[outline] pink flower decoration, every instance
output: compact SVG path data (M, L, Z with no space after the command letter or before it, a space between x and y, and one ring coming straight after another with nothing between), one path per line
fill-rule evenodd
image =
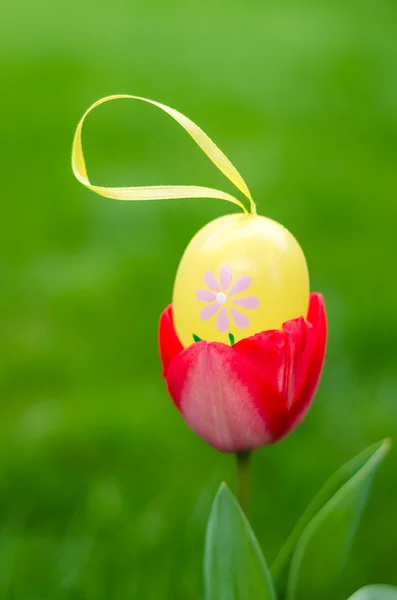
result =
M251 286L252 282L251 278L247 276L241 276L232 283L233 275L230 267L226 266L221 268L219 282L215 275L210 271L205 272L203 279L209 289L201 289L196 291L196 298L200 301L208 303L205 307L201 309L200 314L201 319L207 321L217 314L216 328L220 332L227 332L230 327L230 322L229 313L225 305L230 297L245 291ZM250 323L248 316L239 311L235 306L239 306L248 310L253 310L258 308L260 303L256 296L246 296L230 300L234 306L230 307L230 314L236 327L243 329L247 328Z

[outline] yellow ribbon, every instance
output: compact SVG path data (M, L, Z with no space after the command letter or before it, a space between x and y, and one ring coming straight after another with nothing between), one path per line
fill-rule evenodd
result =
M241 207L246 214L256 215L256 207L246 184L237 170L223 153L199 127L184 115L172 108L152 100L141 97L121 94L105 97L92 104L84 114L77 127L73 141L72 154L72 168L75 176L83 185L98 194L110 198L120 200L130 200L134 201L179 198L215 198L229 201ZM102 104L115 99L136 99L158 107L169 115L183 127L201 149L216 166L250 202L250 214L241 201L229 194L215 189L199 186L155 186L133 187L103 187L91 184L87 172L82 146L81 134L83 125L87 116L93 109Z

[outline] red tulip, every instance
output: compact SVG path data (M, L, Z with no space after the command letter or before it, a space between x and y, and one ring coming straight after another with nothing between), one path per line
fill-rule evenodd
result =
M302 421L312 402L320 377L324 360L327 331L324 303L321 294L311 294L307 319L302 317L285 322L281 330L268 330L241 340L232 346L217 342L198 341L184 349L173 326L172 306L167 306L160 319L159 338L163 372L170 395L190 428L211 445L222 452L237 452L253 450L263 445L274 443L287 435Z

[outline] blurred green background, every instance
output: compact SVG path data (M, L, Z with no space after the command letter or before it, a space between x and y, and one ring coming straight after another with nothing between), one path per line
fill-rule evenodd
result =
M255 454L253 525L269 562L317 489L338 466L368 444L388 435L397 438L397 283L396 279L397 171L397 5L394 0L283 0L157 1L142 3L120 0L16 0L3 6L0 25L2 201L0 275L1 416L0 428L0 598L4 600L200 599L202 594L202 556L205 525L213 495L221 479L233 484L233 458L218 454L190 433L166 394L160 371L156 339L159 314L170 301L177 264L192 235L210 220L235 209L217 200L186 200L157 203L119 203L93 195L74 180L70 166L70 149L75 126L88 104L112 92L144 95L179 109L204 128L244 175L262 214L278 220L294 233L307 255L313 289L325 293L330 327L329 351L320 391L309 417L289 439ZM120 102L103 106L88 119L84 139L91 181L102 185L199 184L234 191L180 128L161 112L140 103ZM397 503L396 450L392 451L376 480L345 578L345 595L367 582L397 583Z

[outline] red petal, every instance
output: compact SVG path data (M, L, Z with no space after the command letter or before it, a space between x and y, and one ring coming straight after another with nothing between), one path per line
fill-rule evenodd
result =
M283 397L287 407L291 406L295 393L295 374L300 364L306 347L308 323L302 318L289 321L285 323L282 330L269 330L242 340L234 346L235 351L246 358L255 365L272 385L278 390Z
M308 338L304 355L304 359L300 366L297 393L291 413L291 417L294 426L298 425L305 415L313 399L318 386L325 357L327 334L327 325L324 301L321 294L311 294L307 321L312 325L308 330Z
M309 332L311 325L301 317L300 318L288 321L283 324L283 331L285 338L285 353L284 382L283 393L286 400L288 409L291 407L295 400L298 387L299 376L302 366L305 361Z
M173 360L169 367L167 375L167 383L170 394L191 429L210 444L222 452L236 452L254 449L273 441L272 427L282 406L282 401L277 391L259 371L255 365L235 351L232 347L219 343L198 342L188 347Z
M303 419L313 399L320 376L324 359L326 340L326 323L323 299L320 294L312 294L310 298L309 310L307 319L300 318L288 321L283 326L283 330L266 331L238 342L234 347L235 351L250 361L267 380L272 385L280 392L281 406L277 410L267 411L267 397L262 397L263 409L267 416L268 427L275 439L283 437Z
M174 328L172 310L172 305L169 305L163 312L160 318L159 327L159 345L163 371L163 375L166 376L169 364L173 358L183 351L183 346L180 341Z

